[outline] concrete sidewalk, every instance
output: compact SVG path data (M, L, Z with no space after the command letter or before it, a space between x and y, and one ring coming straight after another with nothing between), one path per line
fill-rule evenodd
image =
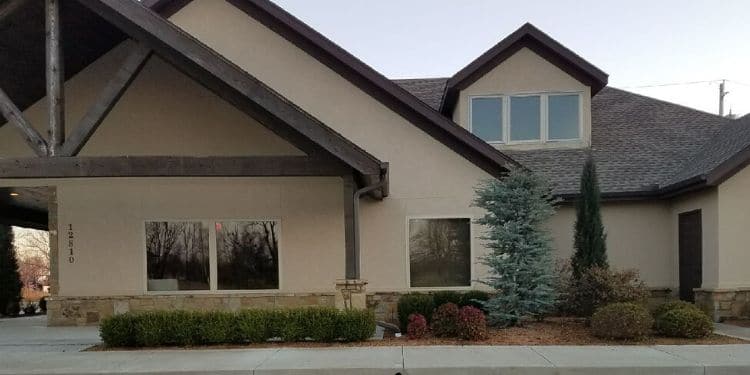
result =
M0 374L258 374L490 374L702 374L750 374L750 345L723 345L717 346L514 346L373 347L308 349L293 348L271 349L135 351L63 353L34 353L12 352L0 353Z
M0 360L5 352L77 352L101 342L99 336L98 327L48 327L45 315L40 316L0 319ZM0 361L0 368L3 362Z

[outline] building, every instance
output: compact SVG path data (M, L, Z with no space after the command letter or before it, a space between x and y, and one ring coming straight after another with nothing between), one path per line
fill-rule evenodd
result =
M392 317L396 296L407 291L480 288L476 280L487 272L476 260L485 252L478 227L471 221L483 213L471 205L475 186L482 180L501 176L513 167L524 166L550 178L565 201L550 224L559 257L572 254L573 202L583 159L591 149L600 169L610 262L618 268L636 268L656 294L678 296L708 305L717 317L747 314L750 296L749 199L750 121L724 118L608 87L607 74L527 23L449 79L389 80L268 0L149 0L141 3L117 0L63 1L60 11L64 75L57 80L56 34L48 41L52 64L45 64L44 8L40 2L13 2L0 16L0 44L9 52L0 54L1 113L10 120L0 130L0 218L14 224L50 229L53 256L48 321L54 325L97 323L103 317L127 311L179 308L202 309L312 305L368 305L384 320ZM60 97L55 82L64 82L64 106L47 106L45 86L56 104Z

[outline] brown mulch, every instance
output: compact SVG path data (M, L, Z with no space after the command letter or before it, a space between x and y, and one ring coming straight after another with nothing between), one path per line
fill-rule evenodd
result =
M750 319L729 319L731 320L727 320L723 321L723 323L743 327L750 328Z
M489 328L489 336L487 340L479 341L465 341L457 339L429 337L417 340L409 340L404 337L400 338L390 337L383 340L377 340L353 343L319 343L313 342L291 343L273 343L238 345L225 345L192 347L188 349L242 349L287 347L302 348L325 348L348 347L387 346L468 345L620 345L710 345L733 344L746 344L750 342L734 338L714 334L704 338L698 339L671 338L651 336L641 341L624 341L600 339L592 336L589 329L583 320L571 318L551 318L541 322L528 322L525 326L501 329L497 328ZM101 345L87 349L92 351L113 350L157 350L180 349L172 347L146 348L108 348Z

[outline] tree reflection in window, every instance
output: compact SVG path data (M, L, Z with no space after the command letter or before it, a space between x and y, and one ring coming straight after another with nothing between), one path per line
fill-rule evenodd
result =
M410 279L412 287L449 287L470 286L471 279L470 218L450 218L448 219L409 219L409 241Z
M161 222L146 222L145 227L146 232L148 291L201 290L209 290L209 238L208 227L200 222Z
M223 290L250 290L279 289L278 235L279 226L277 221L229 221L216 223L217 245L218 289Z

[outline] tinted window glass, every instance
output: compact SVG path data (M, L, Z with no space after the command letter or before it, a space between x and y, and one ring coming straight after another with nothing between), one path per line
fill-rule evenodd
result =
M525 96L521 97L510 97L510 135L512 141L540 140L540 123L541 119L540 112L540 96Z
M472 104L471 115L472 119L471 124L472 133L484 140L488 142L495 142L502 141L502 98L472 98Z
M549 109L548 113L549 119L549 139L554 140L579 139L579 95L552 95L548 97L549 105Z

